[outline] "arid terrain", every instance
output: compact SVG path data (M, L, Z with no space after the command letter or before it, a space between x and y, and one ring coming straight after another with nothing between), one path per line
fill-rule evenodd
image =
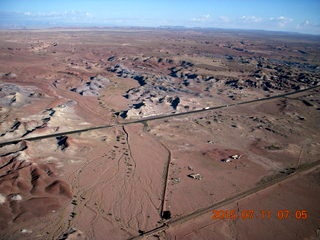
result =
M320 81L320 36L258 31L238 31L224 30L127 28L97 29L1 30L0 36L0 239L56 239L149 239L320 239L320 234Z

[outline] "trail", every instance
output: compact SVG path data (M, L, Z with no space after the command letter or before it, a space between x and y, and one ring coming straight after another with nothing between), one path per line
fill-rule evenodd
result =
M163 189L161 199L160 213L160 217L163 218L164 207L166 198L167 187L168 183L168 179L170 168L171 158L171 154L172 156L170 149L163 143L159 140L158 141L168 152L168 158L165 164L163 172Z
M167 221L161 226L144 233L139 236L134 237L129 239L131 240L136 239L134 240L142 239L149 236L162 232L171 227L181 224L208 213L214 209L221 208L227 205L235 202L262 191L270 187L274 186L287 180L291 179L309 171L316 170L319 166L320 160L315 162L302 166L293 173L287 175L281 176L268 182L259 185L228 198L204 208L199 209L193 212L181 217Z

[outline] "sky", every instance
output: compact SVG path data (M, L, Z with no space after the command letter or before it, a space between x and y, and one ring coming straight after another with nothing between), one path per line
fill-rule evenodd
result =
M138 26L150 27L175 26L211 28L246 29L281 31L296 32L320 35L320 0L157 0L80 0L0 0L0 28L7 28L82 27Z

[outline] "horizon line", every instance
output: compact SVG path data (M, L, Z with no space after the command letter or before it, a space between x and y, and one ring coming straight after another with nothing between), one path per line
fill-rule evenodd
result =
M66 26L60 25L62 26L29 26L31 27L24 26L0 26L0 31L11 30L48 30L71 29L76 29L80 30L101 29L101 30L106 29L153 29L157 30L161 29L174 30L214 30L231 31L254 32L274 33L283 34L303 35L314 36L320 36L320 34L314 33L307 33L292 31L278 30L254 29L239 28L207 27L199 27L201 26L196 27L182 26L184 25L178 26L173 25L147 26L134 26L136 25L128 26L116 26L118 25L110 26L93 26L95 25L89 26Z

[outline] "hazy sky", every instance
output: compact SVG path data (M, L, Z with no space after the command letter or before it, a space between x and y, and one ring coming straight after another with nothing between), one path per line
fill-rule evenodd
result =
M0 0L0 25L2 28L25 27L87 26L152 26L150 27L167 26L206 27L273 30L280 31L290 31L316 34L320 34L320 0L201 0L113 0Z

